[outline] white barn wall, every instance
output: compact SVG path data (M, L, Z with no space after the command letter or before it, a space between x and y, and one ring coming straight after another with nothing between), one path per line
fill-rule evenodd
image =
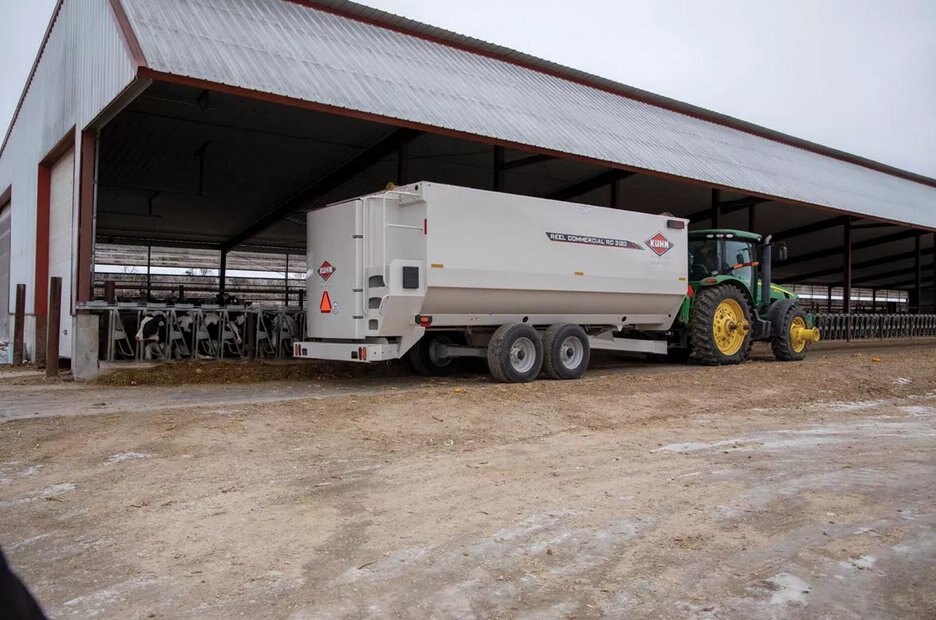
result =
M17 282L28 286L26 311L29 316L34 314L34 295L37 189L37 171L40 163L57 144L74 128L75 180L80 169L80 133L136 78L136 66L128 49L115 16L108 0L63 0L38 64L0 158L0 192L12 185L11 203L12 215L10 290L12 299ZM27 353L33 358L34 318L30 316L26 324ZM75 182L73 205L72 247L76 246L78 190ZM74 302L66 299L62 304L72 308Z

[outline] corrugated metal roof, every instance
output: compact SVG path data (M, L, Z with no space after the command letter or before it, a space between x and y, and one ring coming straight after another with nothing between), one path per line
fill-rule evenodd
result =
M122 0L151 70L158 71L370 114L699 181L747 192L829 207L868 216L936 228L936 188L691 115L642 101L517 64L469 51L291 2L276 0Z

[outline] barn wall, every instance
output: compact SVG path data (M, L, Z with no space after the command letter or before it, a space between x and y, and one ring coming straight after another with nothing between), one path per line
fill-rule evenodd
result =
M119 94L130 86L135 79L136 67L108 0L62 0L40 58L0 155L0 187L11 186L10 293L0 299L12 299L16 283L25 283L29 288L27 295L27 315L34 315L38 166L64 138L74 140L75 170L80 168L80 130L88 126ZM33 352L34 330L26 324L27 350ZM77 217L78 191L72 191L73 220ZM66 300L70 309L74 302ZM69 234L76 235L73 226ZM70 279L74 280L74 265Z

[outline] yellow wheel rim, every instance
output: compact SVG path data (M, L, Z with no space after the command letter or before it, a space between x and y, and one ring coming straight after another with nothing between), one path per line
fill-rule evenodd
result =
M807 332L811 331L807 329L805 319L800 316L795 316L791 322L790 329L790 345L794 352L799 353L805 350L807 343Z
M724 299L719 304L715 311L713 319L713 333L715 344L721 354L728 356L734 355L740 351L750 330L750 325L746 319L741 305L735 299Z

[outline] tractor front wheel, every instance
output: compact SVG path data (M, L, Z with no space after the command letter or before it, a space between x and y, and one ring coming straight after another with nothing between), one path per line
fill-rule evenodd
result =
M724 285L705 289L696 294L690 317L690 339L693 359L705 365L729 365L741 363L747 359L752 345L751 322L751 309L746 297L736 286Z
M807 328L807 315L798 304L791 304L785 308L782 308L783 312L774 318L773 330L775 335L771 339L771 346L775 359L779 361L798 361L804 359L807 352L808 344L819 338L813 336L814 330Z

